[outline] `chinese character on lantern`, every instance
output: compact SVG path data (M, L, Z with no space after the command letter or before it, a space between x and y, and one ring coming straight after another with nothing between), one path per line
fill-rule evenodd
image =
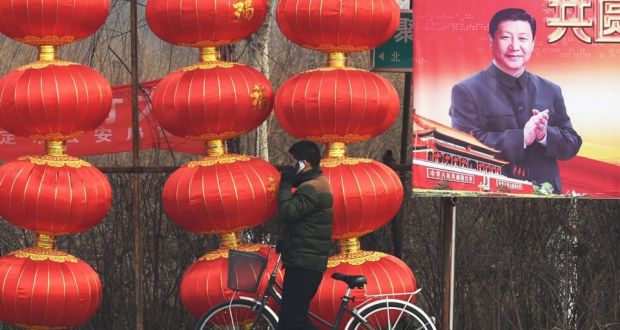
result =
M252 6L252 0L246 0L244 1L238 2L233 4L233 6L235 10L235 17L238 19L243 18L247 20L253 19L252 18L254 14L254 9Z

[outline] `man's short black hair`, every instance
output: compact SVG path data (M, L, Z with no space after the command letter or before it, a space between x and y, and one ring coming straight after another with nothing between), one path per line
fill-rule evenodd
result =
M489 33L492 39L493 38L498 27L501 22L506 21L523 21L528 22L531 28L532 32L532 37L535 37L536 31L536 20L529 14L523 9L519 8L507 8L499 11L494 15L490 21L489 26Z
M288 152L298 161L305 160L309 162L313 168L317 168L320 166L321 154L319 147L313 142L305 140L301 140L296 142L289 148Z

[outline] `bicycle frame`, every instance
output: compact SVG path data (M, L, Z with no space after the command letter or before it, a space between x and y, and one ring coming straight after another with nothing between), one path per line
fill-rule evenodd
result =
M334 330L337 330L346 312L351 315L351 319L349 319L345 328L349 326L355 319L366 325L368 330L374 330L361 315L361 312L379 303L392 301L404 303L412 306L417 309L411 302L413 296L420 292L420 288L413 292L368 295L364 291L364 301L353 308L349 308L349 304L354 298L350 296L351 288L347 288L344 295L342 296L340 305L333 324L323 319L311 311L308 312L309 317ZM270 275L266 286L261 295L257 295L257 299L238 295L239 299L254 301L257 307L256 312L256 316L249 330L253 330L262 313L267 309L270 314L278 316L268 305L268 301L271 296L280 307L282 303L282 296L280 292L284 289L277 281L277 273L281 263L281 256L279 253L276 263ZM408 296L407 300L399 299L390 299L397 296ZM231 298L231 304L235 297L235 293Z

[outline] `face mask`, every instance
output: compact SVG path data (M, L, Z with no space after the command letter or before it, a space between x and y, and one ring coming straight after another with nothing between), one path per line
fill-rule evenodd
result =
M299 161L295 163L295 174L297 175L301 173L305 168L305 164L304 161Z

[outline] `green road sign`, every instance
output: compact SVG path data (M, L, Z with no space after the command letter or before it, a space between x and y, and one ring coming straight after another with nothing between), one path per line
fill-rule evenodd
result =
M372 56L373 62L373 71L402 72L412 72L413 40L413 19L412 10L401 10L399 27L393 36L384 44L375 49Z

